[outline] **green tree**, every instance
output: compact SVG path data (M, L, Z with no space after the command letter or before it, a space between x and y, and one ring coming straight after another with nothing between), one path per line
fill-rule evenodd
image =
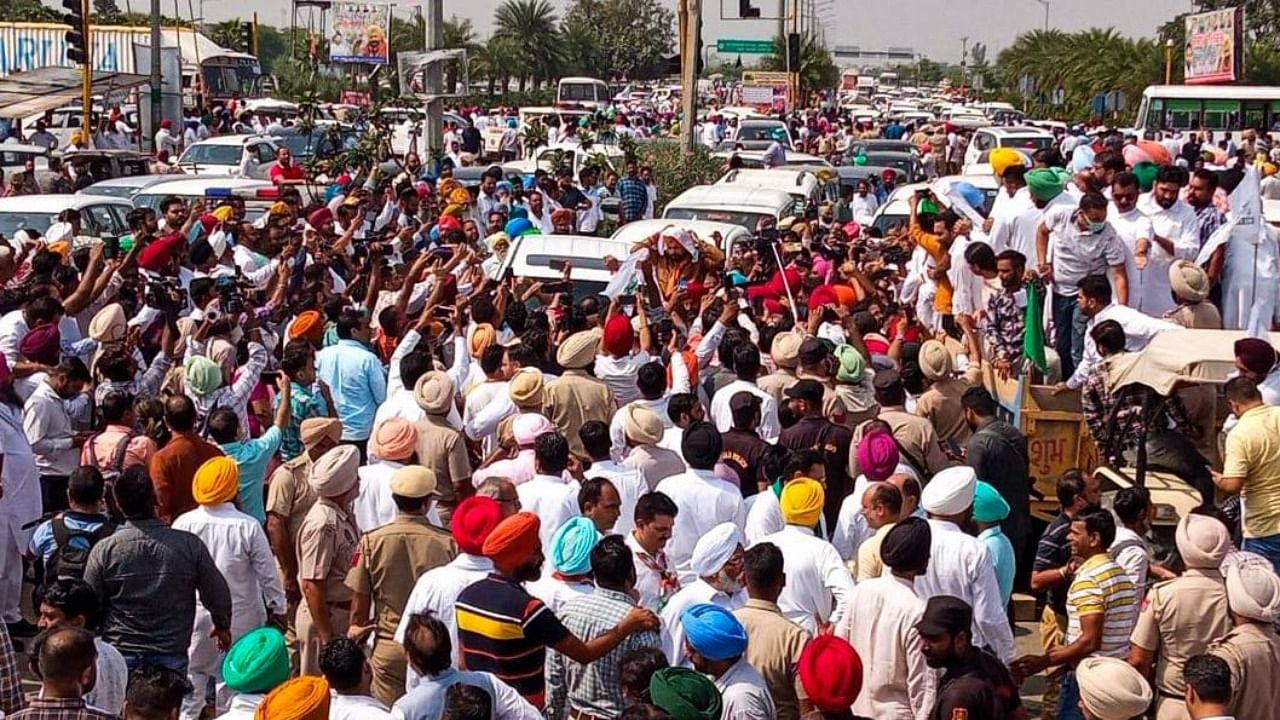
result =
M471 70L473 77L487 82L489 96L493 97L500 87L502 93L508 92L512 75L510 58L519 51L518 42L514 38L500 34L494 34L484 44L477 46L471 58L472 63Z
M661 75L663 58L672 52L676 22L674 13L657 0L571 0L562 27L571 56L577 59L577 63L568 63L568 67L575 72L587 75L601 75L605 70L634 79L650 79Z
M244 46L241 20L237 18L218 23L207 31L209 38L215 43L221 47L228 49L242 52L247 50Z
M558 30L559 18L548 0L504 0L495 13L495 34L501 35L512 41L507 61L514 69L513 75L518 78L519 88L523 92L530 81L536 87L558 76L561 64L560 59L562 52Z
M801 39L800 67L798 71L800 76L801 94L807 97L810 93L833 88L839 83L840 69L836 66L830 52L821 38L811 33L805 32ZM776 71L787 71L786 40L779 36L774 38L774 52L763 57L760 64L761 69Z

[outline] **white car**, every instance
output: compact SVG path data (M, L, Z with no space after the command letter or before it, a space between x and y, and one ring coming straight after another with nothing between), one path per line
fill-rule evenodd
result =
M909 218L911 196L919 190L932 189L931 183L915 183L897 187L877 210L871 224L887 235L890 229L897 225L905 226ZM941 179L952 182L964 181L973 185L984 193L985 199L983 212L988 211L994 202L999 188L998 180L991 174L971 175L948 176Z
M178 166L185 173L195 175L229 176L267 179L271 168L276 164L276 143L268 137L255 135L228 135L208 138L187 147L178 160Z
M134 208L127 199L90 195L50 194L40 194L0 198L0 236L11 239L20 230L30 230L42 236L63 210L76 209L81 213L82 233L77 239L76 246L82 245L107 235L119 236L128 232L127 215Z
M584 151L578 143L565 143L551 146L543 146L535 150L532 158L505 163L501 167L508 172L517 172L523 175L532 175L539 169L550 171L555 167L555 158L558 152L563 162L571 167L576 180L581 169L599 155L604 156L606 162L616 171L622 171L625 159L625 153L618 145L594 144Z
M501 279L509 269L514 276L544 282L555 282L563 278L563 270L551 266L553 262L566 261L571 262L570 277L574 284L575 299L601 293L613 275L605 266L605 257L610 256L622 260L629 254L631 244L623 241L589 236L552 234L548 235L523 235L514 239L502 263L490 277Z
M629 249L637 243L641 242L669 227L676 227L690 232L702 239L709 241L718 232L721 238L720 248L727 253L738 240L750 240L753 236L751 231L740 225L728 223L678 219L652 219L631 222L619 227L609 239L624 243Z
M776 190L787 193L802 205L818 205L827 201L835 201L835 186L822 183L814 173L802 170L796 170L784 167L772 169L751 169L745 168L729 171L716 182L716 186L762 188Z
M1016 126L1014 127L986 127L976 130L967 148L964 159L965 167L978 163L983 152L999 147L1007 147L1032 152L1053 146L1055 142L1053 134L1040 128L1027 126Z
M755 187L740 187L720 185L702 185L692 187L669 202L666 206L663 215L664 219L699 220L735 224L754 230L762 219L768 218L776 221L803 213L803 204L787 193L777 190Z
M164 199L171 196L181 198L189 205L197 199L204 199L210 209L223 198L234 196L244 200L246 218L252 221L264 214L279 198L279 189L272 182L250 178L236 178L215 176L183 179L177 175L179 179L153 184L136 192L130 199L134 207L145 207L160 212L160 206Z

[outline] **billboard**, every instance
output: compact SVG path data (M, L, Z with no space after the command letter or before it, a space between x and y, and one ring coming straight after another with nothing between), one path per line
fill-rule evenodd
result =
M389 32L392 6L383 4L335 2L331 5L333 15L329 33L330 63L359 63L385 65L389 62Z
M1243 43L1243 17L1240 8L1228 8L1189 15L1185 17L1184 71L1184 83L1191 84L1229 83L1238 80L1242 73Z

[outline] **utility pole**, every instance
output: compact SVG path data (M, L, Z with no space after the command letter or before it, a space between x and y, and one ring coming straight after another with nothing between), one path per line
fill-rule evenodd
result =
M433 149L442 150L443 136L443 101L439 98L443 91L443 73L439 63L433 61L425 68L425 88L429 98L426 109L425 147L419 149L425 156L425 151ZM427 0L426 27L426 51L438 50L444 46L443 31L443 0Z
M784 44L787 49L787 62L789 93L789 99L793 110L800 104L800 83L799 74L801 69L798 64L792 62L795 57L799 57L799 52L793 52L791 45L793 39L799 39L799 30L800 0L791 0L791 4L789 17L791 24L791 35L784 36Z
M697 67L700 50L698 46L698 29L701 12L701 0L680 0L679 7L683 21L681 41L682 79L682 111L681 138L682 146L686 153L692 153L694 146L697 121L696 116L698 89Z
M150 37L150 123L151 137L145 138L142 146L146 147L148 143L154 143L154 134L158 131L162 118L162 86L161 53L162 42L161 37L161 0L151 0ZM157 148L152 147L153 152Z
M960 62L962 73L962 81L961 86L967 88L968 84L968 51L967 46L969 38L968 36L961 36L962 48L962 54Z

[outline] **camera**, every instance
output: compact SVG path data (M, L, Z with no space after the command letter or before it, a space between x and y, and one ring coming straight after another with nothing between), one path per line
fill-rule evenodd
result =
M119 255L120 246L118 237L111 235L105 235L101 238L103 246L103 258L106 260L115 260Z
M239 288L232 277L223 276L216 279L216 287L219 297L219 305L225 315L238 315L244 311L244 301Z

